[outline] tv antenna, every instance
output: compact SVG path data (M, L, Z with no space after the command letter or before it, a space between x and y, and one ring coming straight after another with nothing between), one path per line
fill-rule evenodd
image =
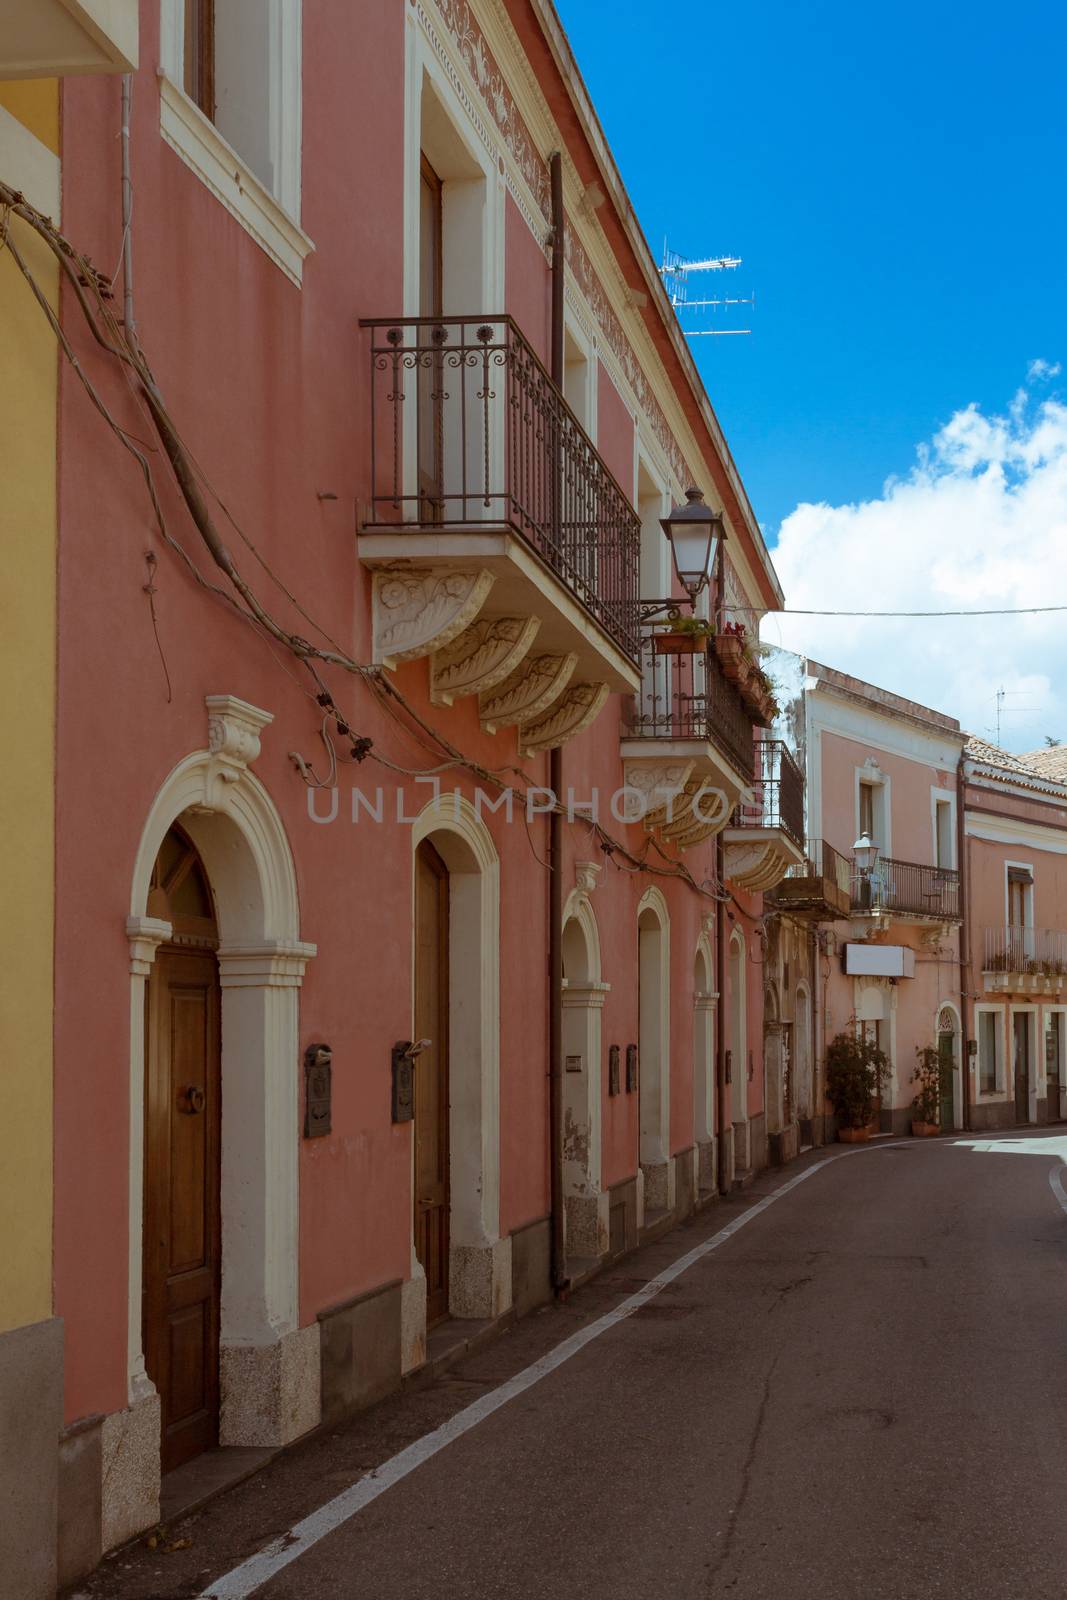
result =
M665 239L660 271L667 293L680 321L687 319L690 313L704 312L744 305L754 305L756 296L740 297L716 297L699 295L691 296L690 274L735 270L741 263L741 258L724 256L689 259L669 249ZM695 326L686 327L683 323L683 331L687 337L738 336L750 334L750 328L718 328Z

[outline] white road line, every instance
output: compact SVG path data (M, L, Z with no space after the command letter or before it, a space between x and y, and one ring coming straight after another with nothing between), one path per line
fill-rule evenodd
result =
M693 1248L609 1312L559 1344L553 1350L373 1470L204 1590L197 1600L246 1600L276 1575L426 1461L515 1398L524 1393L610 1329L626 1319L687 1270L733 1237L737 1232L812 1175L845 1156L892 1146L864 1146L814 1163L747 1210L707 1240Z
M1062 1209L1067 1213L1067 1191L1064 1186L1063 1177L1063 1167L1061 1162L1049 1169L1048 1178L1050 1186Z

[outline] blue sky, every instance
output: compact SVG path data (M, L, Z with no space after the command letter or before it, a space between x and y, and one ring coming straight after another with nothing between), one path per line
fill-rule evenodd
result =
M753 327L752 337L695 340L696 356L769 544L801 502L841 507L883 499L886 480L912 474L920 447L939 455L938 434L974 406L981 417L1006 417L1034 359L1067 365L1067 129L1063 69L1067 46L1067 8L1049 3L864 6L855 3L710 5L691 0L651 7L643 0L557 0L557 5L649 242L658 255L664 236L685 255L728 253L744 258L740 270L704 280L732 293L756 291L756 308L732 323ZM1067 390L1060 374L1040 371L1029 386L1032 429ZM1001 670L1034 675L1023 632L1015 632ZM951 473L1000 471L1005 494L1014 489L1000 462L962 461L956 451ZM1035 709L1034 729L1062 710L1052 672L1050 694ZM934 602L924 570L909 579L917 605ZM857 547L860 598L879 576ZM970 532L979 543L999 537L996 521ZM1044 497L1058 520L1060 478ZM883 572L894 553L883 545L877 555ZM957 529L958 554L965 561L967 541Z
M707 4L689 0L650 7L645 0L557 0L560 12L643 226L657 255L665 235L683 254L732 253L744 259L738 272L704 281L757 295L752 337L699 340L698 359L764 529L769 535L799 500L850 500L878 492L886 476L909 468L917 444L967 402L1001 406L1023 378L1029 359L1067 356L1064 300L1067 271L1066 7L1049 4L855 4Z

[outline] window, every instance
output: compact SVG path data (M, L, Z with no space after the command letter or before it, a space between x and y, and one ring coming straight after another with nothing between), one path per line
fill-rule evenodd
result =
M950 869L954 866L953 809L951 801L947 799L936 799L934 819L935 825L935 864L941 868Z
M977 1012L979 1092L985 1094L996 1092L1001 1081L1000 1034L998 1023L998 1013L994 1010L984 1010Z
M861 781L859 785L859 832L860 836L866 835L874 844L878 842L875 835L875 787L872 783Z
M1028 867L1021 867L1009 865L1007 869L1007 918L1009 926L1020 929L1032 926L1033 916L1032 896L1033 884L1032 870Z
M313 245L299 227L301 176L301 0L161 0L161 134L286 273L299 284L303 261Z

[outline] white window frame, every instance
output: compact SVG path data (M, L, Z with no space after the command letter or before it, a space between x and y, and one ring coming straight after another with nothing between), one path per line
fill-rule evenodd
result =
M873 842L877 844L880 856L892 858L892 829L891 778L877 765L862 764L854 769L854 818L856 829L855 839L860 838L860 784L865 783L871 785L875 792L873 800L875 834L879 836Z
M947 870L954 870L958 867L957 854L957 817L955 793L936 786L931 786L931 797L932 854L931 861ZM938 805L946 805L949 810L949 860L942 863L938 861Z
M160 75L161 107L160 134L293 283L301 285L304 261L315 245L301 227L302 73L301 68L302 0L262 0L269 31L269 63L271 111L270 139L278 194L272 193L184 91L184 0L161 0Z
M1034 926L1034 892L1036 875L1033 863L1029 861L1006 860L1004 864L1004 893L1005 925L1011 927L1009 877L1009 869L1030 872L1030 881L1024 894L1024 918L1023 927L1031 930Z
M1005 1032L1006 1016L1005 1009L1002 1005L977 1003L975 1007L975 1036L978 1046L976 1060L975 1095L977 1100L991 1101L1005 1095L1005 1063L1006 1047ZM995 1019L995 1044L996 1056L994 1081L995 1085L992 1090L982 1089L983 1079L981 1052L981 1030L978 1019L982 1013L992 1014Z
M565 309L565 366L577 364L566 360L566 346L568 341L578 350L579 359L585 366L583 405L575 413L593 444L597 442L598 361L593 342L570 311ZM585 418L584 422L579 410L584 410Z

